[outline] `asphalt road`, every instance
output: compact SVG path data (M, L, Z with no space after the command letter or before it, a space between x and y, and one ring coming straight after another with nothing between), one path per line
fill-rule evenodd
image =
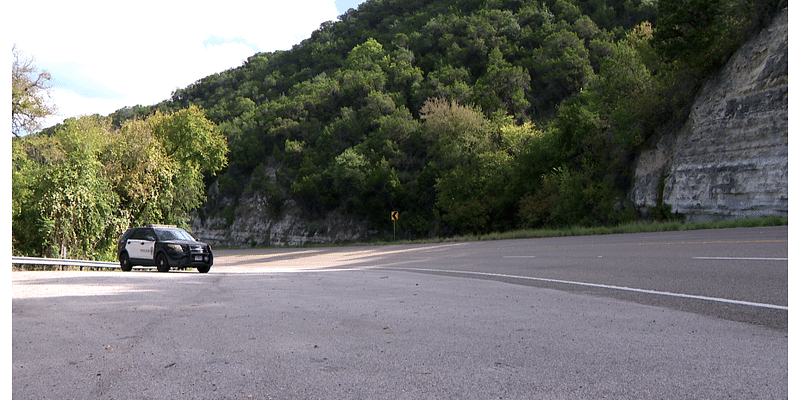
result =
M788 231L780 228L764 228L465 243L363 247L216 251L216 262L209 275L193 272L12 272L12 387L14 399L175 399L358 398L362 399L445 398L490 399L630 398L643 399L788 398Z

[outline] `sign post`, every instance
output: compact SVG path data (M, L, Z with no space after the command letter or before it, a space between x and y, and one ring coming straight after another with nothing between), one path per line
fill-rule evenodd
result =
M396 223L399 219L399 211L391 211L390 216L391 219L393 223L394 240L396 241Z

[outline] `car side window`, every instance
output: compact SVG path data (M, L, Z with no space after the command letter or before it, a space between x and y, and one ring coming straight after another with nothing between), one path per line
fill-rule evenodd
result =
M156 241L157 239L155 234L153 230L151 229L143 229L143 239L149 241Z
M133 240L138 240L155 241L157 240L155 234L152 229L140 228L135 231L129 238Z
M141 229L137 229L133 231L133 232L129 237L130 240L138 240L142 239L141 234L142 236L142 231Z

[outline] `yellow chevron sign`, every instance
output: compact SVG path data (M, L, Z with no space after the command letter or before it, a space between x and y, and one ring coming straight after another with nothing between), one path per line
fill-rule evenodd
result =
M390 216L392 221L398 221L399 219L399 211L391 211Z

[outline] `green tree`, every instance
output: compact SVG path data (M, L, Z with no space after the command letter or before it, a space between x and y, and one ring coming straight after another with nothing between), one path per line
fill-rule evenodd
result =
M478 108L473 106L462 106L451 100L441 99L428 99L421 111L421 118L424 122L426 135L434 142L436 147L431 149L431 153L436 155L438 160L446 167L458 164L468 164L475 161L475 155L485 151L489 141L490 123Z
M204 172L213 175L227 165L228 144L225 138L219 131L215 123L206 118L204 111L194 104L189 107L170 114L165 114L159 111L148 119L154 134L163 147L165 154L181 164L181 166L199 172Z
M195 107L170 114L157 114L146 120L129 120L119 128L113 127L111 118L92 116L69 119L46 134L33 134L13 141L12 164L12 241L15 253L36 256L56 256L66 250L69 258L115 259L114 242L127 226L149 223L165 223L186 226L188 212L199 206L205 198L202 172L213 174L226 164L227 145L213 124L202 116L202 110Z
M749 35L762 26L781 2L780 0L659 0L658 5L659 17L653 39L656 50L669 61L676 63L676 67L697 71L703 77L721 66Z
M595 74L592 68L588 50L585 46L584 42L576 33L566 29L561 29L550 34L545 38L542 46L534 50L529 58L531 76L536 76L531 85L531 91L538 94L536 100L531 103L541 111L548 110L580 92L583 88L588 86L595 78Z
M518 195L517 181L512 178L519 155L523 152L528 143L542 135L531 122L516 126L510 117L489 120L476 107L459 105L451 100L431 99L423 106L424 133L429 136L433 147L429 153L434 154L439 173L436 182L436 207L445 223L456 232L477 233L508 229L513 225L514 215L508 211L517 208Z
M660 15L657 32L655 34L656 48L669 60L679 61L685 66L693 69L698 68L703 70L713 68L720 60L712 55L715 42L720 39L720 27L717 22L720 9L723 0L693 0L689 1L675 0L660 0L658 6Z
M421 103L424 103L427 99L432 98L450 99L459 103L467 104L473 97L473 88L467 83L471 80L469 71L464 67L455 68L450 64L445 64L439 68L428 73L424 84L420 90L416 93L417 97L421 97Z
M506 113L511 113L519 118L524 120L525 112L530 105L526 97L526 92L530 87L530 78L528 71L518 66L514 66L505 60L499 48L495 48L490 52L487 73L477 80L475 87L475 94L476 100L486 112L490 116L498 112L502 115Z
M14 212L12 216L15 251L23 254L56 257L66 249L70 257L108 258L115 239L126 222L117 197L110 188L109 178L99 158L110 141L106 134L110 120L95 116L68 120L53 136L33 135L15 141L13 185Z
M129 120L118 129L108 130L109 143L99 156L106 169L106 173L110 179L110 188L120 200L120 207L131 225L140 225L148 223L180 223L180 217L177 221L165 219L158 210L161 202L161 194L171 191L172 181L178 164L166 154L163 146L153 133L149 120Z
M662 121L657 110L657 103L664 100L659 92L656 78L647 65L648 59L652 52L649 40L652 36L652 30L649 23L643 23L631 32L625 40L620 41L613 46L611 54L603 59L597 83L592 89L600 92L599 106L610 120L616 139L628 149L635 149Z
M366 177L369 170L369 163L364 155L354 148L349 148L335 158L332 175L334 187L342 200L348 212L353 213L360 211L362 195L365 190Z

